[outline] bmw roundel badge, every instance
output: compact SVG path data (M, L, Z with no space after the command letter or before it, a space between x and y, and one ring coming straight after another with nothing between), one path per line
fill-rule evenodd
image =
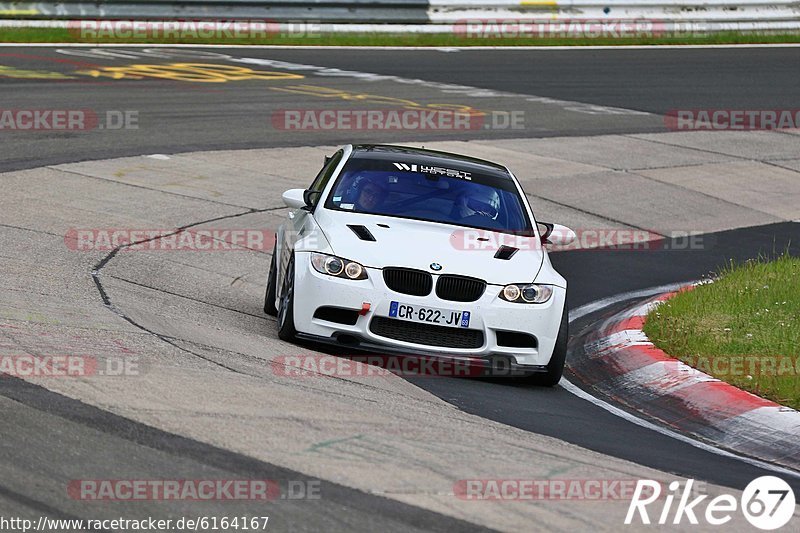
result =
M430 268L435 271L438 271L442 270L442 265L440 265L440 264L435 262L430 264Z

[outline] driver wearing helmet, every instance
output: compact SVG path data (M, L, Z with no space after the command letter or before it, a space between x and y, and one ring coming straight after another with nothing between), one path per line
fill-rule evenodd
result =
M488 187L482 186L473 186L470 190L463 194L458 200L456 206L456 211L458 215L462 220L472 217L481 217L496 220L498 216L500 204L499 196L496 191Z
M387 195L386 189L379 179L372 178L364 178L358 185L358 195L355 202L355 207L356 211L361 212L374 213L380 207Z

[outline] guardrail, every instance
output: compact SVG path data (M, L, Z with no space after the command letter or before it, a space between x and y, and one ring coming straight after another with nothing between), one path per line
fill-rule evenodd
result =
M595 20L612 19L645 19L665 21L749 21L772 20L800 20L800 1L796 0L588 0L521 0L514 2L506 0L483 1L473 0L430 0L429 16L433 23L450 23L467 19L531 20L548 19L591 19Z
M58 2L0 2L0 19L34 20L38 19L197 20L267 20L281 22L313 21L325 28L341 31L385 31L372 25L392 24L391 31L445 32L469 21L535 21L590 20L596 21L647 20L669 23L690 22L706 22L708 31L727 30L800 29L800 0L480 0L156 0L62 0Z
M428 0L270 0L263 1L253 0L100 0L96 2L88 2L84 0L62 0L58 2L0 2L0 17L11 18L86 19L127 19L138 20L195 19L238 20L315 21L352 23L365 22L426 24L430 22L428 11L430 7Z

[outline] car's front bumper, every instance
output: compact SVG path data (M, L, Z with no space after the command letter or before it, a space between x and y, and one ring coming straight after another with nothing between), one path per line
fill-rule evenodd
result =
M525 304L508 302L499 298L500 286L488 285L482 297L474 302L457 302L440 299L435 293L422 297L394 292L385 285L381 269L367 268L369 278L361 281L346 280L319 273L310 265L310 253L296 252L295 265L294 322L301 337L351 346L376 352L380 349L387 353L423 354L438 357L491 360L506 359L514 366L539 371L548 364L553 352L561 321L566 295L566 289L555 287L551 298L543 304ZM469 329L482 331L482 346L474 348L459 348L399 340L379 335L371 330L370 323L375 317L388 317L391 301L417 306L471 312ZM369 303L369 312L358 317L354 326L314 318L315 310L324 306L359 311L365 303ZM536 347L514 347L498 345L497 331L526 333L536 338ZM347 340L340 344L339 338Z

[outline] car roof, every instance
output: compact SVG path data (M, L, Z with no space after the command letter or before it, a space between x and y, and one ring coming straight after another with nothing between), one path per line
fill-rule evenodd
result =
M504 166L490 161L463 155L440 151L412 147L381 144L359 144L353 146L353 157L389 160L405 163L413 163L440 166L454 166L459 169L496 176L502 178L511 179L508 169Z

